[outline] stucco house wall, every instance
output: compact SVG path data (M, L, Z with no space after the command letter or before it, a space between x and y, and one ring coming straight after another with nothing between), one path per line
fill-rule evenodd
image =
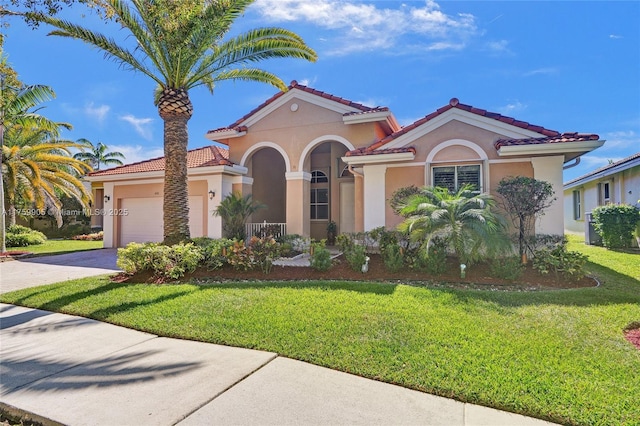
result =
M562 133L462 104L455 97L447 105L407 126L400 126L387 107L369 107L292 82L287 92L280 92L231 125L209 131L206 135L213 145L189 151L188 160L190 201L203 217L191 217L201 235L216 237L222 236L222 221L211 214L223 198L233 191L249 194L269 207L254 214L252 221L286 223L287 233L324 238L328 221L336 221L339 232L358 232L381 226L393 229L400 221L387 204L394 190L411 185L433 185L434 168L441 180L444 166L456 176L472 167L472 179L476 179L481 191L493 193L500 179L506 176L525 175L549 181L559 193L562 188L562 166L603 144L594 134ZM111 197L114 206L132 203L132 199L147 197L162 197L163 162L162 158L90 174L89 178L95 190ZM117 246L131 239L120 234L131 225L132 218L104 217L105 246ZM563 221L542 219L537 231L547 233L563 233ZM551 207L550 217L562 217L562 201ZM162 223L162 211L147 219L157 225Z
M571 232L584 234L587 226L586 222L588 213L592 212L595 208L609 203L634 205L640 207L640 152L631 156L595 170L591 172L565 183L563 187L564 215L565 230Z

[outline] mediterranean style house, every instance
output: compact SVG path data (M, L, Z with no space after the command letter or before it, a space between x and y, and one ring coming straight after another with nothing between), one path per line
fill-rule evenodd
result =
M205 135L212 145L188 151L190 227L192 236L221 237L222 220L212 214L223 198L233 191L249 194L269 207L254 214L252 222L284 224L287 234L298 234L318 239L325 237L327 224L334 220L340 233L369 230L381 226L391 228L401 222L386 202L397 189L412 185L444 186L453 190L465 183L473 184L479 191L492 193L502 177L522 175L550 182L558 195L562 192L562 167L605 143L595 134L561 133L461 103L455 98L439 109L409 125L402 127L388 108L366 106L293 82L286 92L280 92L229 126L211 130ZM130 242L159 241L163 239L162 205L164 157L90 173L87 179L91 182L96 208L104 211L105 215L94 217L94 226L103 226L105 247L123 246ZM538 224L538 232L560 235L564 231L562 201L557 201Z
M588 222L588 217L594 208L611 203L634 205L640 207L640 152L616 162L612 163L565 183L564 188L564 223L567 231L578 233L589 233Z

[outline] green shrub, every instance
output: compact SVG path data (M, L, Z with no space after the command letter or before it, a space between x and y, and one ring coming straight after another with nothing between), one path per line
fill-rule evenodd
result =
M273 261L279 257L280 248L279 245L273 237L260 238L253 236L249 242L249 246L251 251L252 261L258 265L265 274L267 274L271 272Z
M517 256L507 256L509 257L496 258L491 262L490 271L493 277L512 281L516 281L522 276L524 269L521 258Z
M413 265L418 269L423 270L433 275L441 275L447 270L447 243L445 239L439 238L434 238L431 242L422 244L424 248L418 251Z
M336 239L336 243L339 249L342 253L345 253L349 251L354 247L355 243L351 235L344 233L339 235L338 235Z
M23 247L31 245L37 245L42 244L48 239L42 232L34 230L24 226L18 225L13 225L8 227L5 236L5 242L7 247Z
M544 275L553 272L557 277L560 273L566 280L579 280L583 278L585 274L584 267L588 258L586 255L575 251L568 251L563 243L552 249L544 248L536 252L533 261L533 267L540 273Z
M381 253L385 267L392 272L397 272L401 271L404 267L404 258L402 248L397 244L386 246Z
M206 237L200 237L192 239L194 244L200 247L203 255L202 264L210 270L214 270L222 268L227 262L227 253L233 247L234 241L226 238L217 239L213 239Z
M234 241L232 246L227 250L227 262L235 268L233 269L245 271L252 269L255 265L252 260L251 252L250 248L245 246L244 241Z
M604 246L608 248L625 248L630 246L632 239L632 235L640 218L640 210L633 206L625 204L616 205L610 204L605 206L600 206L593 210L594 227L596 231L602 238Z
M332 261L330 251L326 247L325 239L319 242L312 243L312 248L310 258L310 265L314 270L321 271L326 271L332 267Z
M355 244L347 251L343 252L346 259L352 269L357 272L361 272L362 265L364 265L366 261L366 251L364 246Z
M117 266L127 273L137 273L149 270L153 271L154 275L177 279L185 275L185 273L194 271L203 258L202 249L192 243L182 243L171 246L168 246L157 243L130 243L124 248L118 249L118 253Z

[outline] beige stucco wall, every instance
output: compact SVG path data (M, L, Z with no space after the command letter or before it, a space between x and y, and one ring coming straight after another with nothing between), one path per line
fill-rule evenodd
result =
M246 152L250 152L254 146L268 141L281 147L286 154L292 171L299 171L300 158L308 145L314 141L318 142L334 140L329 136L337 136L350 142L355 147L368 145L376 139L377 126L371 123L349 125L343 124L343 114L313 104L300 99L294 98L250 127L246 135L225 141L229 144L230 159L235 163L243 165L241 161ZM298 109L292 112L291 107L294 103L298 105Z
M413 185L420 187L425 185L425 166L412 166L410 167L391 167L387 168L386 175L385 198L385 219L386 217L385 227L389 229L393 229L402 221L402 217L395 214L390 205L389 201L396 190Z

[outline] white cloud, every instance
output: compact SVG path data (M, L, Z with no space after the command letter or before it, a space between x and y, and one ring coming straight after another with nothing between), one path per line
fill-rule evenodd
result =
M506 40L498 40L496 41L491 41L486 43L486 50L487 50L494 53L511 53L511 51L508 46L510 41Z
M520 112L526 109L527 105L522 103L522 102L516 100L515 102L511 102L497 109L499 113L506 115L512 115Z
M156 148L144 147L140 145L119 145L109 144L108 147L110 152L121 152L126 158L122 161L126 164L129 164L164 156L163 148Z
M541 68L535 69L524 73L524 76L527 77L537 75L547 75L556 74L558 71L558 69L553 67L543 67Z
M101 124L103 123L106 117L110 110L110 106L104 105L95 106L93 102L89 102L91 103L86 104L83 111L86 115L96 120Z
M623 37L624 36L614 34L610 34L609 37L611 39L622 39Z
M147 140L152 140L152 130L150 125L155 120L152 118L139 118L129 114L122 116L119 118L131 124L136 132L142 137Z
M477 32L475 17L469 14L448 15L441 11L438 4L430 0L425 1L423 6L404 5L395 9L380 7L380 3L371 4L353 1L323 0L257 0L252 7L265 20L273 22L294 22L308 23L330 31L331 36L322 35L322 40L327 40L333 46L328 53L336 55L344 55L349 53L376 50L393 50L393 53L413 53L416 44L429 46L426 50L458 50L464 47L468 39ZM404 40L405 36L411 36L411 44Z

